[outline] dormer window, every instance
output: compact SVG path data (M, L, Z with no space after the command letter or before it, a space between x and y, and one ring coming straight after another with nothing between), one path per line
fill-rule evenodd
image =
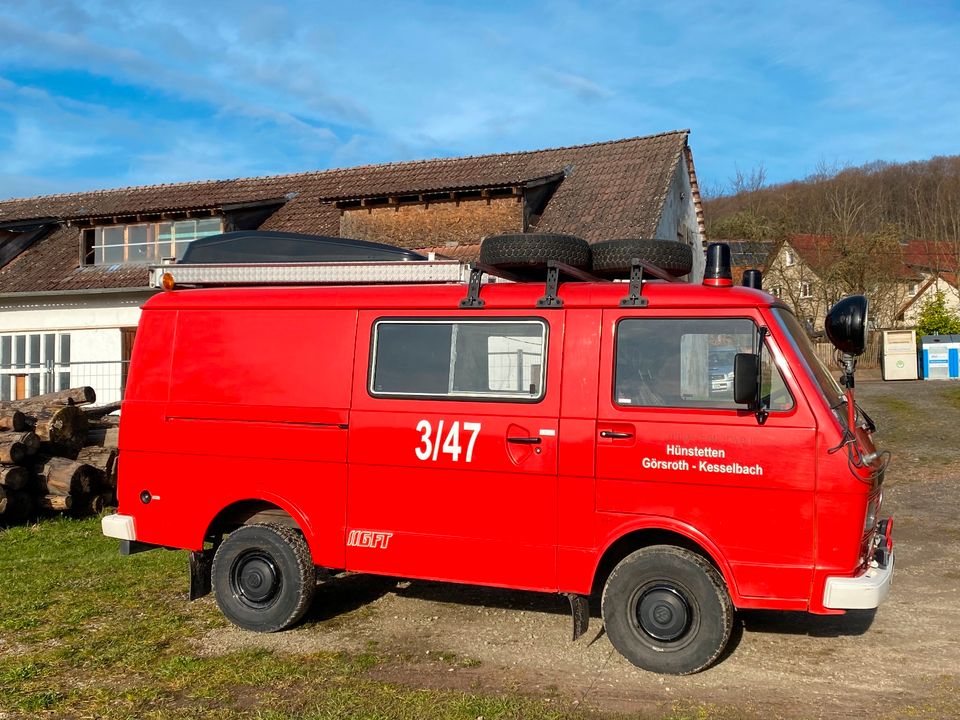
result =
M110 265L132 263L156 263L167 257L181 258L187 247L193 240L223 232L223 220L218 217L163 221L159 222L100 226L84 231L85 249L84 256L86 265Z

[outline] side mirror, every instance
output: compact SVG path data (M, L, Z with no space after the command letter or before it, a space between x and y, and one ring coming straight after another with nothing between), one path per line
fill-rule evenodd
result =
M760 360L759 355L751 353L737 353L734 359L734 402L738 404L746 404L752 407L756 407L758 403L759 391L759 380Z

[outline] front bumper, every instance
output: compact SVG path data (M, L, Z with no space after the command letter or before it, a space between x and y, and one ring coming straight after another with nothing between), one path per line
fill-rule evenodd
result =
M892 584L894 565L894 555L891 551L885 567L873 566L860 576L854 577L827 577L824 591L823 604L826 608L837 609L870 609L878 607L888 595Z

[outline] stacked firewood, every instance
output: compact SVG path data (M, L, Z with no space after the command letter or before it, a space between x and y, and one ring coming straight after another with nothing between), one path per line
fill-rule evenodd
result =
M81 387L17 401L0 402L0 525L20 524L42 514L63 513L79 516L99 513L106 507L116 503L117 440L119 418L109 414L119 409L119 403L96 407L90 406L96 399L93 388Z

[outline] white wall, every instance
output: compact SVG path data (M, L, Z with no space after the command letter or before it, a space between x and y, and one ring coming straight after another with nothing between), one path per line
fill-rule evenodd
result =
M122 368L122 328L135 328L139 320L141 305L153 292L136 292L0 297L0 337L23 335L57 335L55 357L48 357L45 337L40 358L30 356L27 370L0 369L0 384L5 384L11 397L15 392L15 375L27 373L36 382L39 375L40 392L59 389L61 373L69 372L69 386L74 387L84 385L92 386L97 391L97 404L120 400ZM69 335L69 367L60 365L61 347L65 335ZM41 361L44 369L37 366Z
M925 303L934 300L937 291L943 292L947 309L953 312L960 312L960 296L958 290L938 276L931 285L918 295L916 299L904 313L903 325L907 327L914 327L918 321L920 313ZM927 277L921 284L921 288L928 281Z
M693 269L689 277L690 282L698 283L702 281L705 264L705 257L703 251L703 239L700 234L690 181L688 164L685 156L681 156L669 188L655 237L668 240L683 240L692 246L693 252Z
M153 292L132 292L128 293L98 293L94 294L17 297L0 297L0 333L135 327L139 321L140 307Z

